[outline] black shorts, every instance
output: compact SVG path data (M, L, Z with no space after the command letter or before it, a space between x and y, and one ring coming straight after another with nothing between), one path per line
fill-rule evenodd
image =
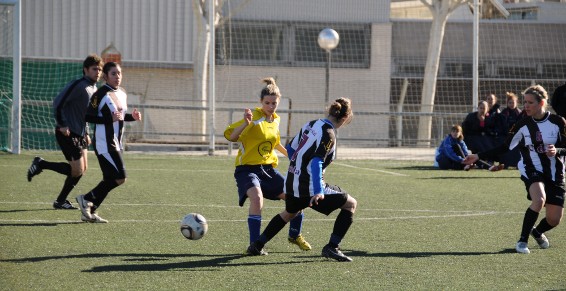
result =
M100 167L102 171L104 181L105 180L113 180L124 179L127 177L125 168L121 152L108 152L110 153L101 154L97 155Z
M564 207L564 203L566 190L564 183L557 183L553 181L549 181L543 178L538 178L530 180L523 176L521 176L521 180L524 182L527 192L527 199L532 200L529 193L529 189L531 185L535 182L543 182L546 196L546 204L549 204Z
M67 161L71 161L78 160L82 158L84 150L88 149L88 145L87 141L86 136L81 136L71 132L69 136L65 136L56 127L55 132L56 139Z
M337 209L341 208L346 202L348 198L348 193L344 192L339 186L326 184L324 191L325 196L323 200L319 200L317 205L313 204L311 208L316 211L323 214L328 215ZM296 213L304 209L309 207L309 204L312 197L297 197L290 195L286 195L285 208L288 213Z

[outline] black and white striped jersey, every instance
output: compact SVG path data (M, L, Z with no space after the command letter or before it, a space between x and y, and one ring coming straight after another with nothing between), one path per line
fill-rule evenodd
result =
M285 182L285 193L298 197L308 197L318 193L313 193L313 183L319 183L322 181L313 181L311 170L311 162L314 157L318 157L323 160L322 171L335 159L336 137L335 130L331 122L326 119L319 119L308 122L304 125L296 136L291 140L289 146L295 151L290 158L290 163Z
M86 118L88 122L95 123L93 145L97 155L106 153L119 151L123 150L122 138L123 140L124 121L129 121L126 115L127 107L127 93L121 88L115 89L105 84L95 92L91 98ZM123 120L115 121L112 120L112 113L116 111L120 111L124 117Z
M565 168L563 159L559 156L549 157L546 155L547 145L551 144L558 148L562 148L566 147L566 121L560 116L548 112L542 120L536 120L531 117L526 117L517 122L514 127L510 130L510 136L506 142L510 150L518 147L521 154L521 160L518 164L518 168L522 176L529 178L535 173L542 173L546 178L556 182L563 182Z

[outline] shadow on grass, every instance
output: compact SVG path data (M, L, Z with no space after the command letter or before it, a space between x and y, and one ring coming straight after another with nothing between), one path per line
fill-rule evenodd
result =
M466 172L463 170L453 170L445 169L447 170L437 168L433 166L406 166L402 167L391 167L386 169L391 170L408 170L421 171L426 170L438 172L444 172L442 171L449 172ZM467 172L471 173L475 172L484 171L488 172L488 170L486 169L474 169ZM516 173L518 172L515 168L513 169L506 169L501 171L508 171Z
M85 224L85 222L79 221L64 221L62 222L52 222L46 223L48 222L42 223L43 222L25 223L0 223L0 227L6 226L11 227L28 227L49 226L56 226L60 225L77 224Z
M420 258L424 257L445 256L473 256L490 255L501 254L516 253L515 249L506 249L496 252L419 252L381 253L371 253L360 251L352 251L348 252L343 250L344 254L353 257L384 257L407 258Z
M52 256L28 258L0 260L0 262L25 263L33 263L51 260L72 259L88 259L122 257L127 257L122 261L131 262L160 261L159 263L131 264L125 264L98 266L93 267L81 272L115 272L138 271L168 271L174 269L189 269L219 267L235 267L240 266L296 264L300 264L319 261L320 260L301 261L261 262L233 262L231 261L249 256L242 254L216 255L192 254L81 254L79 255L57 256ZM181 262L167 263L162 262L170 259L189 258L200 258L208 258L206 259Z
M405 167L392 167L387 169L390 170L414 170L421 171L425 170L438 171L439 169L435 167L431 166L407 166Z
M43 209L16 209L4 210L0 210L0 213L9 213L26 212L33 212L42 211L55 210L52 208L45 208Z
M461 180L468 179L472 180L479 179L516 179L520 177L518 176L470 176L466 177L458 176L438 176L440 177L435 177L417 178L415 179L423 180L438 179L436 180L452 179L456 179Z

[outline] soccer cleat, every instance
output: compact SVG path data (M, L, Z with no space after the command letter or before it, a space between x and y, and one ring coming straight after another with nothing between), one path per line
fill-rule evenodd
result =
M88 219L91 220L93 219L91 212L91 208L93 207L93 203L89 201L84 199L84 195L80 195L76 197L76 200L78 204L83 216Z
M530 250L528 248L528 244L529 243L520 241L516 243L516 248L515 248L518 253L529 254L530 252Z
M37 156L33 159L33 160L28 170L27 176L28 182L31 182L33 176L40 174L42 172L42 168L39 165L40 161L44 160L41 157Z
M536 241L540 247L540 248L545 249L549 248L549 242L547 238L544 234L539 234L541 235L537 238L533 232L535 231L535 228L533 228L531 232L531 235Z
M288 242L296 245L299 246L300 249L304 251L308 251L312 249L311 245L306 241L302 235L303 234L299 234L296 238L288 237Z
M268 253L262 248L258 248L255 242L251 244L250 245L247 250L246 254L252 256L261 256L268 255Z
M77 207L74 207L71 203L70 201L66 200L63 202L54 201L53 206L54 209L59 209L70 210L77 209Z
M88 218L84 216L85 215L81 213L81 220L85 222L90 222L90 218L89 220Z
M323 257L329 258L342 262L352 262L352 259L341 252L339 248L334 248L327 244L322 250L322 253L321 253Z
M104 219L97 214L95 213L93 213L91 214L92 218L89 222L94 223L108 223L108 220Z
M81 220L85 222L94 223L108 223L108 220L102 218L96 214L92 214L90 215L94 218L91 219L88 219L88 218L83 215L85 214L81 214Z

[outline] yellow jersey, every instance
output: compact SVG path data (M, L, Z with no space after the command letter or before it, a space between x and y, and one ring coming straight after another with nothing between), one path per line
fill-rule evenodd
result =
M268 122L261 108L259 107L252 111L252 123L243 130L238 139L239 148L235 163L236 166L243 165L271 165L275 168L278 164L278 157L275 152L275 148L280 142L280 132L279 130L280 118L275 112L273 115L273 122ZM244 123L243 119L228 126L224 132L225 138L229 140L234 129L240 126Z

